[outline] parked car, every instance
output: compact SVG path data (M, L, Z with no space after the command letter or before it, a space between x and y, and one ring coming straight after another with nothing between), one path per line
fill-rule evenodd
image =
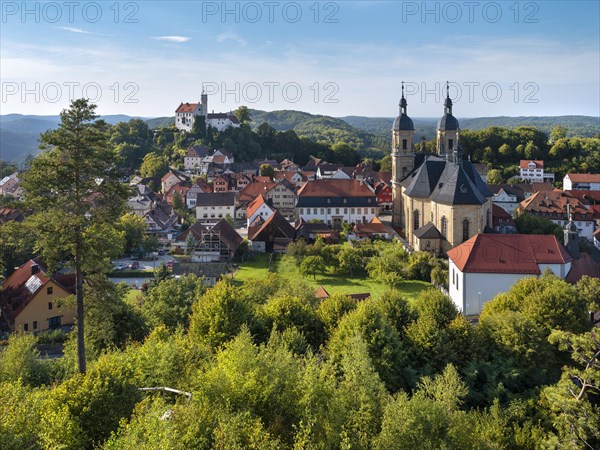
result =
M131 267L132 270L139 269L140 267L140 265L138 261L133 261L135 262L132 262L130 267Z
M174 260L168 260L166 265L167 265L168 268L173 268L174 264Z
M160 250L158 250L158 255L161 256L165 255L165 251L162 249Z
M129 266L125 263L121 262L116 265L116 270L123 270L127 268Z

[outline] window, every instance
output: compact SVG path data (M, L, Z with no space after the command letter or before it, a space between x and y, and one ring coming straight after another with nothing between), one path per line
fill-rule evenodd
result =
M47 294L50 295L53 293L53 287L47 287Z
M313 214L316 215L318 214L318 210L317 208L313 208Z
M35 331L38 327L38 323L37 321L33 321L33 328Z
M350 214L355 214L355 208L351 208L350 210Z
M444 215L441 219L441 233L443 238L446 238L447 234L447 219Z
M52 310L53 309L53 305L52 302L48 302L48 310Z
M464 219L463 222L463 242L469 239L469 221L468 219Z
M448 142L448 147L451 151L453 148L453 139L449 139Z
M346 208L344 208L343 213L346 214L348 213L348 209Z
M28 323L24 323L23 327L24 331L28 331Z
M407 139L403 139L402 144L402 149L405 150L407 149Z
M325 214L325 212L324 208L320 208L320 214L323 215Z
M413 215L413 230L417 230L420 227L419 222L419 212L418 210L414 210Z
M340 212L339 208L336 208L335 210L335 214L339 214L339 210Z

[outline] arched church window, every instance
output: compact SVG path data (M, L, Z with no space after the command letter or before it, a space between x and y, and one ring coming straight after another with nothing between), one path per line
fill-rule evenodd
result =
M414 210L413 215L413 229L416 230L419 228L420 228L419 221L419 212L418 210Z
M447 219L444 215L441 219L441 233L443 238L446 238L447 236Z
M464 219L463 222L463 242L469 239L469 221L468 219Z
M402 149L405 150L407 149L407 139L403 139L402 142Z
M448 142L449 151L450 150L454 149L453 148L453 139L449 139Z

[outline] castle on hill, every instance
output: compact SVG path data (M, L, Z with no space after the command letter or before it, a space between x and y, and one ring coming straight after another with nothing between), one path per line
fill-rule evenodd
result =
M220 132L229 127L240 127L240 123L235 115L231 113L208 113L208 95L202 91L200 103L181 103L175 112L175 124L178 129L185 132L191 132L196 117L203 116L205 119L206 127L210 126L216 129Z

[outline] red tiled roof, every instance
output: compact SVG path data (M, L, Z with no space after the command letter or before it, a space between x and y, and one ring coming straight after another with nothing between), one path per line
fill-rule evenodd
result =
M259 194L264 194L274 187L278 183L274 182L268 182L264 183L258 182L251 182L246 185L240 192L239 201L253 201Z
M179 107L177 108L176 113L191 113L195 111L199 104L200 103L181 103Z
M600 204L600 191L584 190L569 190L568 192L572 195L579 199L583 204Z
M493 226L497 226L500 225L499 221L502 220L502 224L516 226L516 225L511 215L506 211L504 209L493 203L492 204L492 216Z
M13 220L20 221L23 219L23 213L21 210L2 207L0 207L0 223L8 222Z
M570 205L570 209L575 220L591 220L591 212L575 197L567 191L563 191L557 189L550 191L539 191L529 197L520 203L519 210L535 214L544 213L563 215L567 215L567 205Z
M45 265L37 260L30 260L21 266L6 279L2 286L2 290L0 293L0 306L3 312L12 322L20 314L40 290L51 280L69 293L74 293L75 278L74 275L56 275L51 278L47 277ZM32 266L37 264L39 270L35 274L31 274Z
M577 183L588 182L600 183L600 174L567 174L568 178L572 181L571 182Z
M374 197L375 194L366 183L362 183L358 180L352 179L322 179L320 180L310 181L304 184L302 188L298 192L298 197L304 196L305 197Z
M563 264L573 260L554 235L495 234L478 234L456 247L448 251L448 256L462 272L532 274L537 275L541 273L539 264Z
M393 234L392 230L385 225L381 221L378 217L374 217L370 223L362 224L364 223L357 223L355 226L355 230L356 234L361 235L367 235L381 233Z
M249 218L263 205L267 203L266 200L262 194L260 194L255 200L250 203L247 209L247 217ZM269 206L268 203L267 206Z
M543 160L520 160L520 168L527 169L530 162L532 162L534 163L536 168L544 168L544 164Z

